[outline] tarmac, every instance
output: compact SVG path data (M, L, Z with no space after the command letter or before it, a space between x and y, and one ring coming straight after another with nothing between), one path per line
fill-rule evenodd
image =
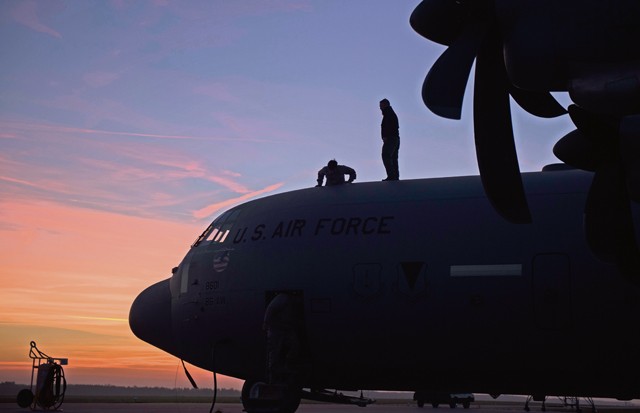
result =
M206 403L84 403L70 403L62 405L60 410L66 413L196 413L209 413L211 405ZM326 404L301 404L296 413L392 413L411 412L418 413L433 410L433 413L449 413L447 408L434 409L431 407L419 408L415 405L372 405L362 408L357 406ZM242 403L223 403L215 405L213 413L243 413ZM22 413L31 412L29 408L23 409L14 404L0 404L0 412ZM476 413L497 413L499 412L486 409L477 409L472 406L468 411ZM512 411L522 413L522 407ZM500 410L499 413L511 413L507 410Z
M470 409L464 409L460 406L454 409L444 406L435 409L429 405L419 408L413 400L404 400L391 403L384 402L363 407L325 403L302 403L296 413L457 413L524 413L524 403L516 402L488 402L472 403ZM66 413L210 413L243 413L242 403L217 403L212 411L210 403L71 403L64 403L58 411ZM598 413L640 413L640 407L637 403L629 404L618 403L595 406ZM0 413L24 413L33 411L28 408L21 408L15 403L0 403ZM547 402L546 412L557 413L577 413L575 408ZM530 402L530 413L542 413L541 404L537 402ZM582 413L594 413L591 405L581 403ZM36 412L44 410L36 409Z
M472 404L469 409L443 407L435 408L428 406L421 408L417 407L415 403L408 402L403 404L373 404L364 408L348 405L322 404L301 404L296 413L448 413L524 413L523 404ZM67 403L62 405L60 411L68 413L209 413L211 406L207 403ZM214 406L213 413L240 413L244 411L241 403L221 403ZM0 403L0 412L7 413L20 413L31 412L31 410L18 407L17 404ZM575 410L562 407L547 406L546 412L575 412ZM618 408L615 412L630 413L639 412L638 407L633 408ZM531 405L531 413L541 412L539 405ZM586 406L581 410L585 413L591 413L591 408Z
M209 413L211 405L207 403L68 403L62 405L60 411L67 413L201 413ZM297 413L411 413L429 412L434 413L450 413L448 407L435 409L431 407L418 408L414 403L399 405L382 404L378 405L373 404L363 408L356 406L328 404L303 404L298 408ZM499 409L481 408L472 405L470 409L454 409L460 413L466 412L481 413L523 413L522 405L511 410ZM213 413L243 413L242 403L221 403L214 407ZM0 404L0 413L21 413L32 412L27 408L21 408L14 404Z

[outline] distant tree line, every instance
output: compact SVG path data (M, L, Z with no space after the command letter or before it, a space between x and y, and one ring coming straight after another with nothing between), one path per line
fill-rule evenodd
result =
M66 392L66 396L126 396L130 397L143 396L156 396L169 397L173 396L188 397L213 397L213 389L174 388L156 387L151 387L100 385L68 384ZM27 384L17 384L14 382L0 382L0 396L16 396L20 390L31 387ZM218 390L217 396L221 397L240 397L240 390L223 388Z

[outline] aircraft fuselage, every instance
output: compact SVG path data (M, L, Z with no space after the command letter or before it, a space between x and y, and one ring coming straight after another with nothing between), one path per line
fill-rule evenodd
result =
M268 301L276 292L290 292L302 297L303 342L306 371L303 387L350 389L407 390L425 389L492 393L563 395L640 398L640 322L640 290L619 274L615 265L597 260L585 242L582 213L592 174L578 171L557 171L522 174L533 218L533 224L511 225L497 214L485 196L479 177L443 178L357 184L299 190L266 197L237 206L221 215L193 245L171 278L149 287L134 302L129 320L134 333L143 340L193 364L225 375L254 380L264 379L266 358L263 318Z

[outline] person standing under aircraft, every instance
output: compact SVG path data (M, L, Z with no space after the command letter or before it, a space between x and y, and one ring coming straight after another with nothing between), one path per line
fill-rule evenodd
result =
M317 183L316 187L321 187L326 175L326 186L340 185L346 183L352 183L356 178L356 172L354 169L344 165L339 165L335 159L328 161L327 166L323 167L318 173ZM345 175L349 175L349 179L345 183Z
M385 98L379 102L383 118L381 125L381 136L383 141L382 154L382 160L386 170L387 176L383 181L395 181L399 180L398 154L400 145L399 126L398 118L390 104L389 100Z
M302 322L300 309L301 305L300 298L292 294L281 292L276 295L269 303L266 309L263 322L263 329L267 334L267 376L269 384L286 384L297 379L296 373L300 358L301 345L300 338L300 331Z

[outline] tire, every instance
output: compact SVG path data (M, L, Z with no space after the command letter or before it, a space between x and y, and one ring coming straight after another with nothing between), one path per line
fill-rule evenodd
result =
M34 396L30 389L23 389L18 393L17 398L17 402L18 406L22 408L26 408L30 406L33 402L34 398Z
M262 386L267 385L263 382L251 380L246 380L242 387L241 398L244 410L248 413L294 413L297 409L300 403L301 399L300 389L294 389L292 388L287 390L283 399L279 400L264 400L252 399L251 396L252 391L255 390L256 386Z

